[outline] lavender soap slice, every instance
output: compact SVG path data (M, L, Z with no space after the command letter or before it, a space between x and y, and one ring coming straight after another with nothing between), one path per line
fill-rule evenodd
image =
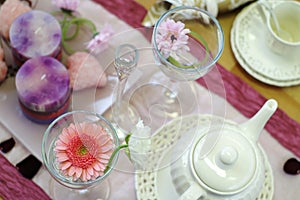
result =
M67 70L63 64L54 58L45 56L41 57L37 57L30 59L24 63L18 71L16 75L16 87L18 95L20 105L24 115L33 121L41 123L48 123L54 120L58 116L65 112L68 108L71 90L70 89L70 79L69 74Z
M12 48L12 52L14 56L16 62L19 66L23 63L28 59L39 56L48 56L55 57L60 60L61 50L61 28L59 23L53 16L46 12L37 10L33 10L25 13L17 17L12 24L10 28L9 34L10 38L10 43Z

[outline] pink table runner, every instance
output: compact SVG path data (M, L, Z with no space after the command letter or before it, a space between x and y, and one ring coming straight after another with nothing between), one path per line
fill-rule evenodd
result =
M216 87L210 87L209 89L223 97L246 117L250 117L257 112L267 99L261 95L238 77L228 71L218 63L217 68L221 74L225 90L225 93L218 90L219 83L214 86ZM282 110L278 109L267 124L265 128L279 143L299 157L300 157L300 150L299 146L300 142L300 124L291 118ZM95 2L100 4L110 12L134 28L138 28L142 27L141 23L147 12L145 8L133 0L113 0L109 1L105 0L92 0ZM201 85L206 86L203 78L197 80ZM214 77L205 77L205 81ZM226 93L226 97L222 95Z
M46 193L37 185L32 181L23 177L13 165L1 154L0 155L0 173L1 171L0 178L0 197L1 197L5 200L35 200L39 199L46 200L50 199Z

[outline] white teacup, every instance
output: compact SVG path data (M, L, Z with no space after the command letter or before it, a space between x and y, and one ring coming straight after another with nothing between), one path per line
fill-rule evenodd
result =
M267 9L263 8L264 9L259 9L267 25L266 38L269 48L273 51L278 54L285 55L293 55L297 54L300 55L300 2L292 1L282 1L275 4L270 4L270 6L274 15L277 19L280 28L277 32L276 26L272 17L270 13ZM261 6L259 2L259 6Z

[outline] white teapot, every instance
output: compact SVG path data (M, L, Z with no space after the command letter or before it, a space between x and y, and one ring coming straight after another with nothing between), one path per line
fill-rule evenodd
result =
M226 123L219 126L211 127L207 133L197 135L193 141L191 148L183 154L181 158L176 160L171 166L171 173L172 181L181 200L227 200L231 199L238 200L254 200L259 194L263 186L265 174L264 158L257 141L264 126L277 108L277 102L272 99L266 102L256 115L246 122L240 125L234 123L230 124ZM183 151L179 145L173 150L173 156L176 156Z

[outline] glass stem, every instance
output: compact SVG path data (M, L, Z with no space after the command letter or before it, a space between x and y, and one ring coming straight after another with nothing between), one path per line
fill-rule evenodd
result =
M115 52L115 63L114 61L116 72L117 70L118 78L119 82L117 86L117 90L115 108L113 115L114 121L119 122L122 120L121 114L122 114L121 110L122 100L122 96L124 92L125 94L125 89L128 78L128 77L133 70L134 70L137 65L138 57L139 57L138 52L135 46L128 44L123 44L118 47Z
M116 109L115 116L117 117L117 121L119 121L121 112L120 110L121 110L122 95L125 89L126 83L128 78L126 77L122 79L119 79L119 83L117 89L116 104Z

